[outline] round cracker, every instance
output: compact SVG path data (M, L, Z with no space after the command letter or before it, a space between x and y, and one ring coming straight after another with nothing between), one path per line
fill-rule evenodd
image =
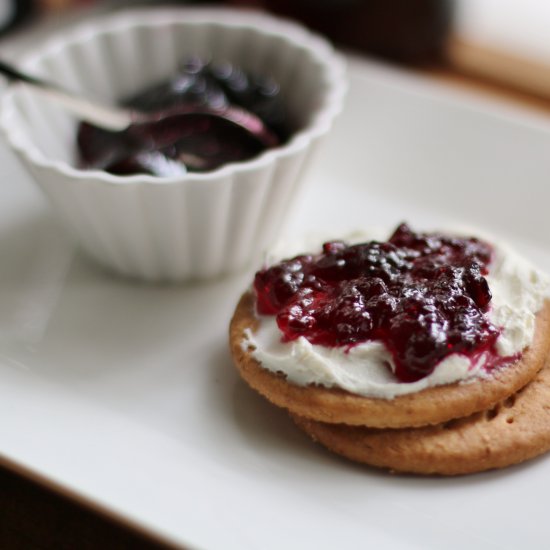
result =
M440 425L406 429L376 429L344 425L326 424L294 416L295 423L316 441L338 454L355 461L404 473L451 475L465 474L506 467L532 458L550 450L550 362L546 367L524 388L486 412L477 413L469 417L451 421Z
M531 346L524 351L521 360L496 372L489 378L466 383L457 383L429 388L416 393L399 396L392 399L364 397L338 388L328 388L315 385L301 386L288 382L282 373L274 373L262 367L252 355L252 349L243 349L242 343L246 329L256 331L259 321L254 311L254 295L248 291L241 298L230 325L230 345L234 361L241 376L250 386L276 405L287 409L295 415L327 423L341 423L379 428L394 428L413 427L442 423L454 418L463 417L492 407L527 384L542 367L550 346L550 302L546 302L537 316L535 334Z

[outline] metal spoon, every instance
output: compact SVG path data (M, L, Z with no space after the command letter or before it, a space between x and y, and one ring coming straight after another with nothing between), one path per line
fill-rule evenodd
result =
M187 115L192 116L200 114L206 117L221 118L241 128L261 142L266 147L273 147L279 143L279 139L263 122L259 117L243 109L232 106L218 110L202 106L199 111L188 106L179 107L152 113L146 113L120 107L104 105L69 91L43 79L23 72L7 62L0 60L0 73L7 77L9 81L20 82L46 97L57 102L81 120L109 131L119 132L140 126L143 134L143 127L173 117L183 120Z
M110 131L121 131L137 121L141 117L136 113L126 109L103 105L68 91L52 83L21 71L10 64L0 60L0 73L7 77L9 81L23 83L38 93L61 104L69 111L82 120Z

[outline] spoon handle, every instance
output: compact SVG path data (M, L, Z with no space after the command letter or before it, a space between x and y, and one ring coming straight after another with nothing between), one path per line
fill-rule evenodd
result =
M39 86L48 87L54 87L54 85L36 77L26 74L20 71L12 65L0 60L0 73L7 77L11 81L20 81Z
M69 111L80 119L110 131L123 131L135 120L131 111L120 108L102 105L86 98L72 93L40 78L24 73L5 61L0 60L0 71L10 82L20 82L47 97L56 101Z

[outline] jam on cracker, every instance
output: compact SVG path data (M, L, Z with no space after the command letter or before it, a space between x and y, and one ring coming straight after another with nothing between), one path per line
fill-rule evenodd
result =
M486 279L493 252L490 245L476 238L449 237L436 233L416 233L403 223L386 242L374 241L350 245L339 241L325 243L321 254L297 256L257 272L254 284L259 314L274 315L285 342L304 336L310 343L333 347L340 346L348 348L370 340L382 341L394 359L396 377L403 382L415 381L429 375L440 361L452 353L464 354L474 360L485 354L487 369L499 365L503 360L496 351L495 344L500 332L486 317L492 296Z

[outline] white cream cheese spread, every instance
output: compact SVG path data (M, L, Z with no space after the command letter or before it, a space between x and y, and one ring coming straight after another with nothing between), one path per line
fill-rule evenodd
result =
M261 315L259 329L255 332L247 330L242 344L263 367L273 372L283 373L289 381L298 385L316 384L327 387L338 387L359 395L392 399L396 396L417 392L426 388L460 381L465 382L489 375L484 368L484 355L473 361L465 355L453 354L440 361L432 373L418 381L407 383L398 381L394 374L395 366L391 355L381 341L368 341L349 348L312 345L304 336L290 342L283 342L274 317ZM491 322L501 330L496 346L499 355L506 357L520 353L532 341L535 325L535 315L550 294L550 280L527 261L505 246L493 243L494 255L487 278L493 298L488 314ZM346 242L359 242L380 238L380 232L355 234ZM314 250L319 247L310 247L302 250Z

